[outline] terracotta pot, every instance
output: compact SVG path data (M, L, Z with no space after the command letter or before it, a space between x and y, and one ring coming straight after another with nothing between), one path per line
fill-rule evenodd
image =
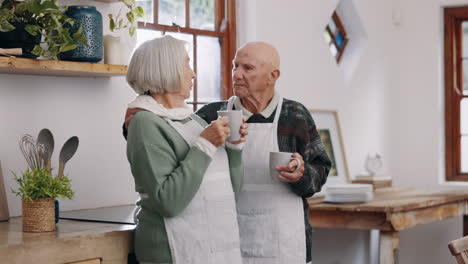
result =
M50 232L55 231L55 203L53 198L45 198L43 199L35 199L31 201L27 200L22 200L23 229L23 232Z

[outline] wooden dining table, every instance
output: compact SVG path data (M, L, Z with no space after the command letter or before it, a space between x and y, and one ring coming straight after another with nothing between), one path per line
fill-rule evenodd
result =
M308 199L310 210L309 218L314 228L336 228L360 230L380 230L380 249L379 264L391 264L398 263L399 237L399 232L412 227L463 215L463 236L468 235L468 188L465 190L431 191L400 187L389 187L375 190L373 200L362 203L332 203L324 202L324 196L320 195Z

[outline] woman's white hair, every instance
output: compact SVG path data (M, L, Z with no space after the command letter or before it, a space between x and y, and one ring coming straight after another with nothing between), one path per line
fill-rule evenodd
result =
M126 77L128 83L134 90L137 94L152 93L163 93L177 91L181 88L184 73L185 61L187 54L186 48L188 43L168 35L162 37L153 39L145 42L136 49L131 59L128 69Z

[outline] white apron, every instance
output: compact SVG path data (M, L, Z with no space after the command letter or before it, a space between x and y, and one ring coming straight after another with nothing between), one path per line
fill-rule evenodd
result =
M285 183L272 180L269 174L269 151L279 151L277 136L278 123L283 99L280 97L273 123L249 123L249 135L243 151L244 178L242 191L238 198L237 204L242 256L244 264L306 264L306 245L303 204L302 199L291 191ZM231 111L235 97L231 97L228 102L227 109Z
M203 178L200 188L188 206L181 214L174 217L165 217L164 221L169 242L173 264L242 264L240 248L239 234L235 203L235 198L231 182L227 154L225 149L221 147L216 152ZM173 121L166 119L171 126L175 128L188 144L192 145L198 138L203 129L201 125L193 119L185 123Z

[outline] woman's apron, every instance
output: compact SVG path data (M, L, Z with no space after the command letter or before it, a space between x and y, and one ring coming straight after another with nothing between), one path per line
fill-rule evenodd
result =
M306 264L306 245L303 204L301 197L291 191L286 183L272 180L270 176L269 163L269 153L279 151L277 132L283 99L280 97L273 123L249 123L249 135L243 150L244 179L242 191L238 197L237 206L243 264ZM231 97L228 102L227 109L231 111L235 97Z
M231 182L229 166L226 150L221 146L216 152L203 178L200 188L188 206L180 215L164 218L165 226L169 242L173 264L242 264L240 249L239 232L236 211L235 198ZM190 147L197 140L203 128L199 123L193 119L185 123L173 121L166 119L171 126L182 136Z

